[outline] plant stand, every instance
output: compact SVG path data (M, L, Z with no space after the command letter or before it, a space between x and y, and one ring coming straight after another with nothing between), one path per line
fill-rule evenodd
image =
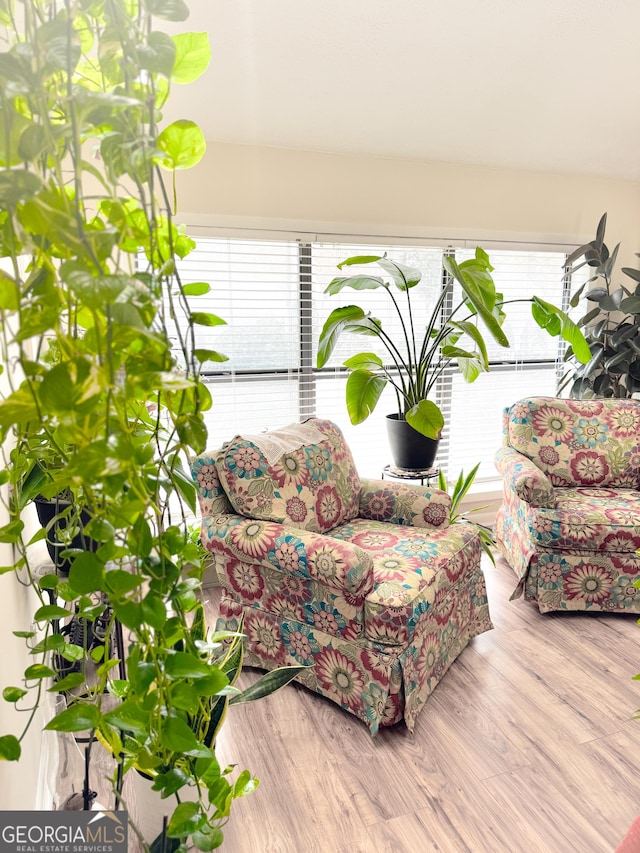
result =
M439 473L439 469L434 467L421 470L403 469L388 463L382 470L381 475L382 481L386 478L400 480L419 480L422 487L425 483L429 485L431 480L438 478Z

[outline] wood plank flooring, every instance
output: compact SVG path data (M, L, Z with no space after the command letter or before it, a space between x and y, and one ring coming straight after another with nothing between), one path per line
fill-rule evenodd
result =
M483 565L487 579L494 630L475 639L453 665L421 713L412 736L402 725L383 730L373 740L364 725L326 700L294 684L254 705L232 707L218 742L219 763L246 767L262 781L256 792L234 804L222 849L226 853L467 853L612 853L640 808L640 722L631 719L640 704L640 683L631 679L640 669L640 629L634 616L574 614L540 615L534 605L509 599L516 577L501 559L494 568L488 560ZM214 614L218 591L208 589L209 607ZM253 669L242 674L245 685L257 676Z

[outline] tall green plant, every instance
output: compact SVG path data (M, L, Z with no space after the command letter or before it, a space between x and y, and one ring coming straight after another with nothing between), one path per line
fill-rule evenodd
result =
M376 263L391 279L364 273L334 278L324 292L337 294L347 287L359 291L383 289L391 301L400 326L399 338L395 341L378 318L359 306L350 305L335 309L326 320L320 336L317 363L320 368L327 363L341 335L345 332L377 337L389 356L386 362L376 353L364 352L351 357L343 363L350 371L346 387L346 402L351 423L361 423L372 413L387 383L395 388L399 414L417 431L435 440L445 423L442 412L430 396L443 371L452 363L456 363L466 382L472 382L490 367L485 337L486 332L502 347L510 345L502 327L506 315L503 307L512 302L530 302L533 320L550 334L568 340L578 358L586 362L591 355L583 334L564 311L536 296L506 301L497 290L491 274L493 268L486 253L478 247L473 258L458 263L448 256L443 260L448 279L436 294L435 304L424 328L416 327L411 297L422 278L420 270L391 261L385 256L355 256L338 264L338 268ZM453 303L443 319L443 305L453 296ZM460 297L452 294L455 281L461 287Z
M571 306L578 307L581 299L586 301L584 313L577 324L585 330L591 356L586 364L577 364L573 348L567 350L567 366L559 389L568 387L572 397L580 398L599 397L627 398L640 392L640 270L624 267L620 270L630 281L625 284L615 285L613 279L620 243L611 252L605 242L607 213L598 222L595 239L575 250L566 261L572 274L584 267L588 267L590 275L572 297Z
M191 308L190 300L210 290L206 282L182 284L175 265L195 244L174 221L175 193L167 187L178 170L194 166L205 153L205 141L197 124L184 119L160 128L171 84L194 81L207 67L210 54L206 33L165 34L156 21L184 21L189 13L181 0L0 0L6 47L0 55L0 255L5 261L0 278L0 350L8 389L0 403L0 437L5 458L0 483L10 487L9 522L0 529L0 541L13 545L16 563L2 568L36 591L39 601L33 617L41 633L17 632L26 638L32 659L21 685L5 687L4 698L26 712L21 732L0 736L0 758L16 760L44 691L64 692L68 706L46 726L57 731L97 733L122 766L150 770L165 794L199 783L205 791L197 804L178 804L169 822L169 836L191 840L203 851L219 845L232 800L256 785L246 772L230 783L216 761L211 725L222 697L234 695L233 678L219 658L221 637L209 635L202 622L200 560L185 520L196 508L196 492L187 471L186 458L204 450L207 433L202 414L212 405L209 391L200 379L201 364L225 356L195 346L196 327L222 325L221 317ZM79 528L81 511L91 517L83 532L98 545L96 551L65 550L72 562L68 577L33 575L23 521L24 508L37 493L70 497L66 520L69 538ZM105 641L90 651L69 642L51 626L75 612L84 619L110 616ZM126 679L111 652L114 614L128 638ZM53 654L72 661L83 660L83 667L54 681ZM120 700L115 710L104 705L108 693Z

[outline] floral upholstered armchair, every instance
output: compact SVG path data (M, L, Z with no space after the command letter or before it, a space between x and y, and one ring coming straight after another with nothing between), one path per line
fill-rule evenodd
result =
M371 732L404 719L410 730L429 695L471 638L491 627L484 578L480 566L480 542L474 526L464 522L449 524L450 501L446 492L385 481L360 479L340 429L328 420L312 420L258 436L237 436L216 452L203 454L192 462L192 473L199 490L204 545L211 552L222 588L219 627L234 630L241 624L246 637L245 663L267 669L299 663L313 665L298 678L309 688L329 698L368 724Z
M504 501L496 519L496 537L499 547L519 578L513 599L524 593L526 599L536 601L541 612L569 610L640 612L640 590L633 585L640 576L640 560L635 551L640 547L640 400L597 400L579 401L540 397L521 400L505 411L503 447L497 452L496 465L504 479Z

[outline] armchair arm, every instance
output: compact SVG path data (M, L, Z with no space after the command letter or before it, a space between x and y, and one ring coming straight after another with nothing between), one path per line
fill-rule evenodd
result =
M357 598L363 598L374 588L373 561L366 552L350 543L335 539L329 536L273 522L256 520L233 514L215 516L204 516L202 522L202 542L210 552L233 560L259 564L271 568L275 568L305 580L310 579L330 588Z
M552 508L556 506L553 487L546 474L535 465L530 459L511 447L502 447L497 451L495 459L496 467L503 477L505 492L511 492L531 506Z
M359 503L359 516L366 519L412 526L417 528L446 529L449 525L451 502L448 494L436 488L414 486L394 481L374 479L362 479Z

